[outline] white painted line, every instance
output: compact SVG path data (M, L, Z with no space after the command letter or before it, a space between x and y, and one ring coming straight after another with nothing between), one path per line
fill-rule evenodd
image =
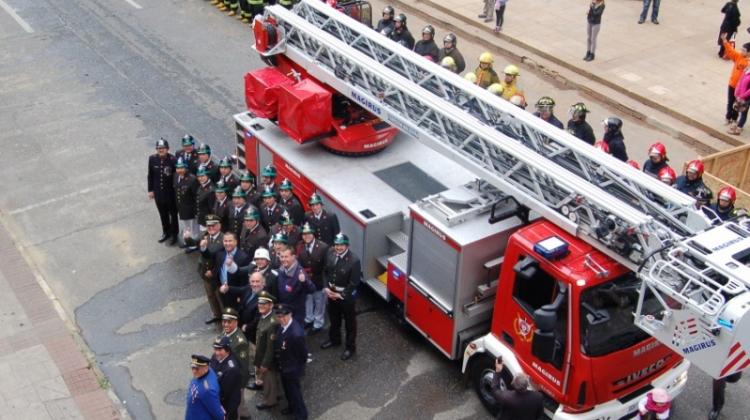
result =
M53 198L10 211L9 214L13 215L26 212L40 207L55 203L59 201L88 193L102 187L90 187L58 197Z
M29 33L33 33L34 31L32 27L14 11L14 9L9 6L4 0L0 0L0 6L23 28L25 32Z
M135 2L136 1L130 0L125 0L126 2L136 9L142 9L142 6ZM1 1L3 0L0 0Z

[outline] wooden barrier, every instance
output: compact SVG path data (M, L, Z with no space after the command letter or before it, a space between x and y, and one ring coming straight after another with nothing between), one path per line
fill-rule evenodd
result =
M726 185L732 185L737 191L737 198L735 206L741 208L750 209L750 189L750 144L748 144L701 158L705 167L705 171L703 177L704 182L709 186L714 193L714 200L720 188Z

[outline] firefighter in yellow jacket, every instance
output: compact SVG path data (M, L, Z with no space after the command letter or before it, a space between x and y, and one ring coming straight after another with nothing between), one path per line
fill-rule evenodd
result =
M511 64L505 67L504 72L504 78L501 83L503 90L502 97L507 100L509 100L514 96L518 94L522 95L522 91L518 88L518 84L517 80L520 75L520 72L517 66Z
M474 72L476 79L475 83L482 88L487 89L491 84L501 83L498 75L492 67L494 60L492 54L488 52L483 52L479 58L479 65Z

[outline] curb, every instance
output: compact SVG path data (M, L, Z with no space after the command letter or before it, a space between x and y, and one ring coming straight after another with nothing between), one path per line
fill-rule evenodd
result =
M479 24L474 20L436 3L431 0L419 0L409 5L402 0L392 0L393 4L414 14L419 15L428 20L437 20L441 25L449 28L462 37L492 49L499 49L519 62L528 66L542 75L564 85L572 87L597 100L614 107L643 122L669 134L694 148L703 156L720 151L713 146L705 143L696 137L665 123L661 122L642 112L618 102L586 85L575 82L555 71L537 63L532 56L519 55L493 44L487 40L499 38L515 46L528 51L544 59L591 80L669 116L694 128L702 131L718 140L734 147L746 144L713 128L672 110L652 100L617 85L584 69L571 64L517 39L502 33L496 35L488 26ZM487 39L481 38L454 24L429 15L429 11L416 8L419 3L453 18L461 23L481 31L492 37Z

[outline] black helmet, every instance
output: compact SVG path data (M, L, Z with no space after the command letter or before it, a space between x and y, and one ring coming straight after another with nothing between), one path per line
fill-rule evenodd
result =
M453 44L454 48L455 47L457 43L457 39L455 35L452 33L448 33L443 39L443 43L449 42Z
M618 131L622 128L623 123L621 119L617 117L608 117L603 121L603 125L609 129L611 130Z
M433 26L431 25L426 25L422 30L422 34L428 34L432 37L434 37L435 34L435 30Z
M402 26L406 26L407 20L407 18L405 14L401 13L399 13L394 19L395 22L401 22Z
M387 14L392 17L393 17L394 13L395 12L393 7L389 5L386 5L383 10L383 14Z
M536 108L546 108L550 109L554 107L555 105L555 100L548 96L544 96L540 98L539 99L535 104Z

